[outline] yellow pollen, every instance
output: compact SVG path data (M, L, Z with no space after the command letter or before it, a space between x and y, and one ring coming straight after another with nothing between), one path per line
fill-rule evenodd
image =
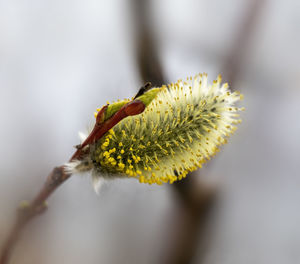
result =
M118 164L119 168L124 169L125 165L122 163L120 163Z

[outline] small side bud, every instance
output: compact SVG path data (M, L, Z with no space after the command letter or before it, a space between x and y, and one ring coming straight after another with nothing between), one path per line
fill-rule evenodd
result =
M21 210L25 210L29 208L30 206L30 202L26 200L22 200L24 201L21 201L18 208Z
M96 117L96 124L102 124L105 120L105 114L108 107L108 105L105 105L98 113Z

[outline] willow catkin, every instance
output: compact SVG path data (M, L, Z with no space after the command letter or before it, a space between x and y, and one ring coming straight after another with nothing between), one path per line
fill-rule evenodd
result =
M156 89L156 96L151 100L142 114L127 117L115 126L100 139L90 146L90 153L82 160L68 165L74 172L84 170L92 170L93 177L96 181L104 177L110 178L119 177L135 177L142 183L155 183L160 184L168 182L172 183L185 177L187 173L195 170L201 166L219 151L219 146L227 142L227 137L236 130L235 124L240 123L238 112L243 108L238 108L234 105L243 97L237 92L230 92L227 84L221 84L221 75L211 85L207 83L207 74L199 74L184 80L179 80L166 86Z

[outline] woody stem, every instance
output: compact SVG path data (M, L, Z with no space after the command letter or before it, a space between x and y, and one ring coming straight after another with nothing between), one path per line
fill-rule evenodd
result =
M12 250L19 238L22 231L28 222L35 217L45 212L47 208L46 203L46 199L64 182L72 175L67 173L66 173L63 166L61 166L53 169L47 178L45 183L40 191L28 206L23 206L19 208L18 207L16 220L12 229L4 243L0 255L0 264L4 264L8 263Z
M31 203L26 206L20 207L17 211L17 215L16 220L12 229L5 241L2 247L0 254L0 264L4 264L8 263L12 250L18 240L22 231L28 222L35 217L45 212L47 208L46 201L51 194L61 185L68 179L72 176L64 170L64 166L54 168L47 178L45 183L39 192L31 202ZM75 152L69 161L77 160L81 160L82 156L83 147L99 139L109 130L126 117L130 115L135 115L140 113L144 111L145 106L142 102L138 100L134 100L121 109L110 118L104 122L101 126L94 126L99 129L94 129L91 134L88 138L92 138L91 142L83 143Z

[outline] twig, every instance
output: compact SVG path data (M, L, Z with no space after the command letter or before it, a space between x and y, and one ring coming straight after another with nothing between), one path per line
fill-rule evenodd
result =
M47 208L46 201L49 196L64 182L71 176L71 174L67 174L64 170L63 166L61 166L53 169L49 176L48 176L44 185L38 194L33 200L30 204L21 204L17 211L17 218L15 223L2 248L0 260L0 264L4 264L8 262L11 252L19 237L21 232L27 223L36 216L37 216L45 212Z
M71 174L65 171L64 166L60 166L53 169L53 170L47 178L45 184L37 195L32 201L31 203L23 203L18 210L16 221L4 244L0 253L0 264L6 264L9 260L11 252L19 237L22 231L28 222L35 217L45 212L47 208L46 201L51 194L64 182L71 177ZM104 120L105 113L107 106L104 106L97 116L94 128L88 137L81 145L77 146L77 149L71 158L70 161L82 159L82 153L85 153L88 145L98 140L110 129L126 117L130 115L135 115L144 111L145 107L141 101L137 100L133 100L125 105L117 112L113 116L106 120Z

